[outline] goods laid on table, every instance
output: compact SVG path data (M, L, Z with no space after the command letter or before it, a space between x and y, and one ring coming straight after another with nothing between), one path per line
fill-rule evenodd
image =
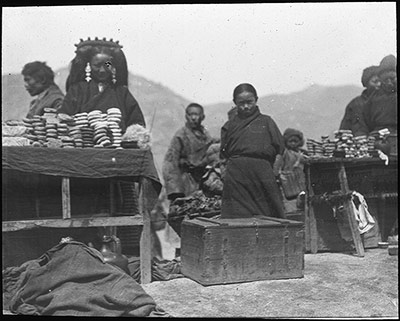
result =
M151 139L149 131L140 125L136 124L133 124L128 127L122 138L121 146L124 148L132 148L149 149L151 146Z
M10 120L2 123L2 146L29 146L30 142L28 138L24 137L27 133L27 129L22 121Z
M221 207L221 196L217 195L210 197L206 197L203 192L199 190L187 197L179 198L175 199L171 204L170 209L170 217L183 217L187 215L190 219L191 218L202 216L210 217L219 214Z
M205 196L202 190L198 190L187 197L179 198L175 199L170 205L168 217L168 221L171 226L180 237L181 231L181 223L186 219L192 219L198 217L215 217L220 215L221 205L221 196L219 195L210 196L210 197Z
M375 157L379 157L379 150L388 155L390 151L386 150L386 144L383 143L390 133L387 129L383 129L376 132L371 132L370 135L363 135L354 137L351 130L338 130L334 132L334 138L329 140L329 135L321 135L321 142L313 139L307 139L306 143L308 154L311 158L320 158L339 157L352 158Z
M82 112L71 116L66 114L57 114L55 109L45 107L43 116L35 115L32 119L24 118L20 124L24 131L21 135L26 141L24 146L58 148L134 148L145 149L150 148L150 133L143 127L139 125L132 125L128 127L126 132L123 136L120 125L121 121L121 112L119 108L112 107L108 109L106 113L99 110L94 110L90 112Z

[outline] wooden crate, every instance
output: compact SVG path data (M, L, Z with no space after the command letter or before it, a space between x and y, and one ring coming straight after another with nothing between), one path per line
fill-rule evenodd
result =
M233 283L272 279L303 278L304 264L304 223L296 221L264 217L266 218L220 219L199 218L183 221L182 226L181 249L181 270L184 275L203 285L207 285Z

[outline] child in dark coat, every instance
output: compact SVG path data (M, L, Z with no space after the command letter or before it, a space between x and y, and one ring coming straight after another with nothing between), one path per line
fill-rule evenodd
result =
M278 180L278 182L281 181L281 174L284 172L294 172L298 184L301 188L301 190L298 194L291 197L288 199L283 193L283 199L286 212L290 212L304 207L305 184L304 165L304 161L307 156L305 151L301 148L304 144L304 137L302 132L296 129L291 128L287 128L283 134L285 145L285 149L283 155L278 155L274 164L274 173Z

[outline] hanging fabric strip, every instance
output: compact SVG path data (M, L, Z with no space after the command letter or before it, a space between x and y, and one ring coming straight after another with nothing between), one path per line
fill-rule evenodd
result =
M367 203L363 195L355 191L353 191L352 196L352 200L351 204L352 204L355 215L355 217L358 223L358 227L361 235L369 231L374 226L375 222L374 218L372 216L369 212Z

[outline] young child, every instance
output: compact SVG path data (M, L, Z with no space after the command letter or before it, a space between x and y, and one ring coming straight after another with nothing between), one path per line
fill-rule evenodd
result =
M295 172L298 179L298 184L302 187L302 191L293 199L289 200L282 194L286 212L289 212L304 208L305 183L304 166L304 161L307 156L305 150L301 148L304 144L304 137L301 131L291 128L287 128L284 132L285 150L283 155L278 155L274 164L274 173L279 183L280 172L285 171L291 171Z

